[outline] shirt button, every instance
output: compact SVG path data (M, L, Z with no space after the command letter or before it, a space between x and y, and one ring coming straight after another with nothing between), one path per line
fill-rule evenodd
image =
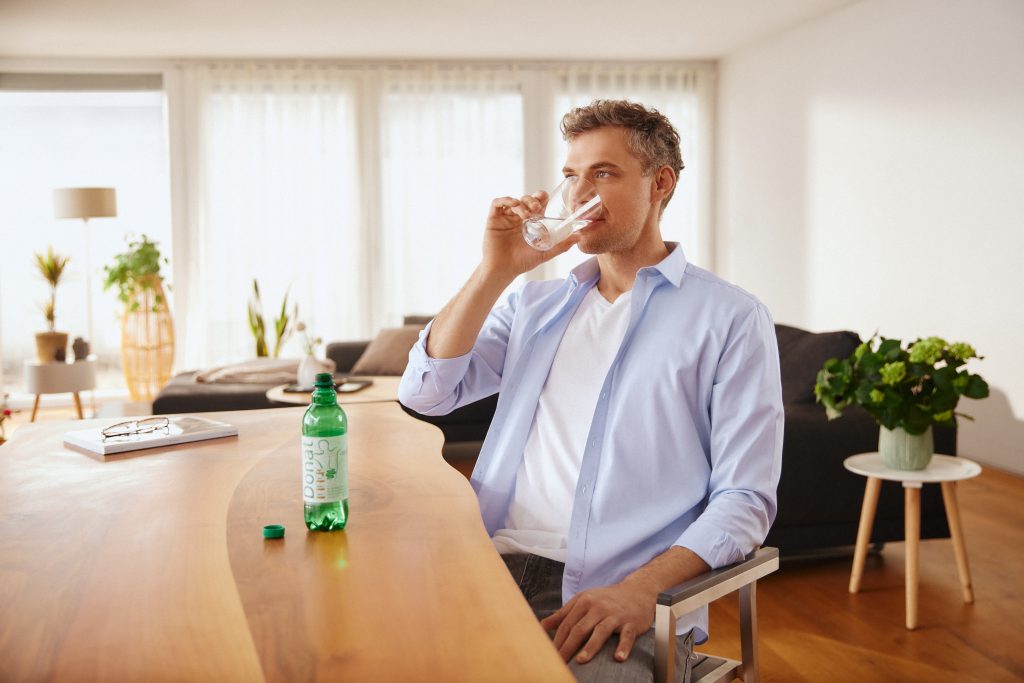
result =
M601 395L602 400L607 398L607 392L603 393Z

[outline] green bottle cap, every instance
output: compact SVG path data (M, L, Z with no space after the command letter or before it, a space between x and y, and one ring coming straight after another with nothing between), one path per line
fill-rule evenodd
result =
M285 527L281 525L268 525L263 527L263 537L267 539L283 538L285 534Z
M334 388L334 379L332 373L317 373L315 377L315 387L320 388Z

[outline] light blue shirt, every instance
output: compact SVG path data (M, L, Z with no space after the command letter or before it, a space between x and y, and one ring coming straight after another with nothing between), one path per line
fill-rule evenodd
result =
M656 265L640 269L633 284L629 325L622 343L603 382L582 459L570 524L562 589L564 602L581 590L614 584L675 544L690 549L714 569L738 561L763 541L776 514L776 490L781 468L783 414L778 353L773 321L766 307L749 293L686 261L680 246L669 242L670 254ZM399 401L417 412L437 416L500 391L497 407L471 479L488 533L503 527L538 401L563 333L584 295L597 283L600 273L596 258L590 258L563 280L527 283L491 311L471 352L461 357L437 360L426 355L427 326L412 350L399 390ZM679 617L678 633L698 628L697 641L707 638L707 610Z

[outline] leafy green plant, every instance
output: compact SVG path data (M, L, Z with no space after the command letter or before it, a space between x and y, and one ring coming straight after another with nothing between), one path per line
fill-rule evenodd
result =
M957 416L973 419L968 415L954 411L961 396L979 400L989 395L989 386L979 375L968 372L963 366L972 358L982 359L969 343L948 343L940 337L919 338L904 349L901 340L880 338L876 335L860 345L847 359L829 359L818 373L814 390L817 401L823 405L830 420L839 417L846 406L860 405L880 424L891 430L901 427L909 434L923 434L931 424L949 427L955 426Z
M113 265L104 267L106 277L103 285L104 291L115 286L118 292L118 299L127 306L130 313L139 309L138 298L132 295L141 290L154 290L161 281L161 264L168 264L168 258L162 257L157 243L151 240L144 233L139 240L133 240L131 235L126 236L128 251L115 255ZM163 302L163 298L158 292L153 299L153 310L156 311Z
M253 293L248 304L248 318L250 329L254 337L257 357L265 357L269 355L266 340L266 326L263 315L261 298L258 281L253 279ZM294 329L294 324L298 317L298 304L294 305L291 317L287 312L290 288L286 292L281 306L279 316L273 320L275 337L273 353L274 358L278 358L281 347L291 335Z
M55 304L56 290L64 271L70 260L70 257L60 255L54 252L53 246L48 246L46 254L35 253L36 264L39 271L50 287L50 298L43 306L43 311L49 331L53 332L55 328Z

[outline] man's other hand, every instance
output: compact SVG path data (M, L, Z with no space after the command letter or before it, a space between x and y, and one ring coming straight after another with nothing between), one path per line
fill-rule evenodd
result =
M549 631L557 629L553 642L566 663L575 656L578 663L586 663L595 656L614 633L619 633L619 642L614 654L616 661L626 661L637 636L647 631L653 623L658 590L641 582L628 580L608 587L586 590L577 594L560 609L540 622L542 627Z

